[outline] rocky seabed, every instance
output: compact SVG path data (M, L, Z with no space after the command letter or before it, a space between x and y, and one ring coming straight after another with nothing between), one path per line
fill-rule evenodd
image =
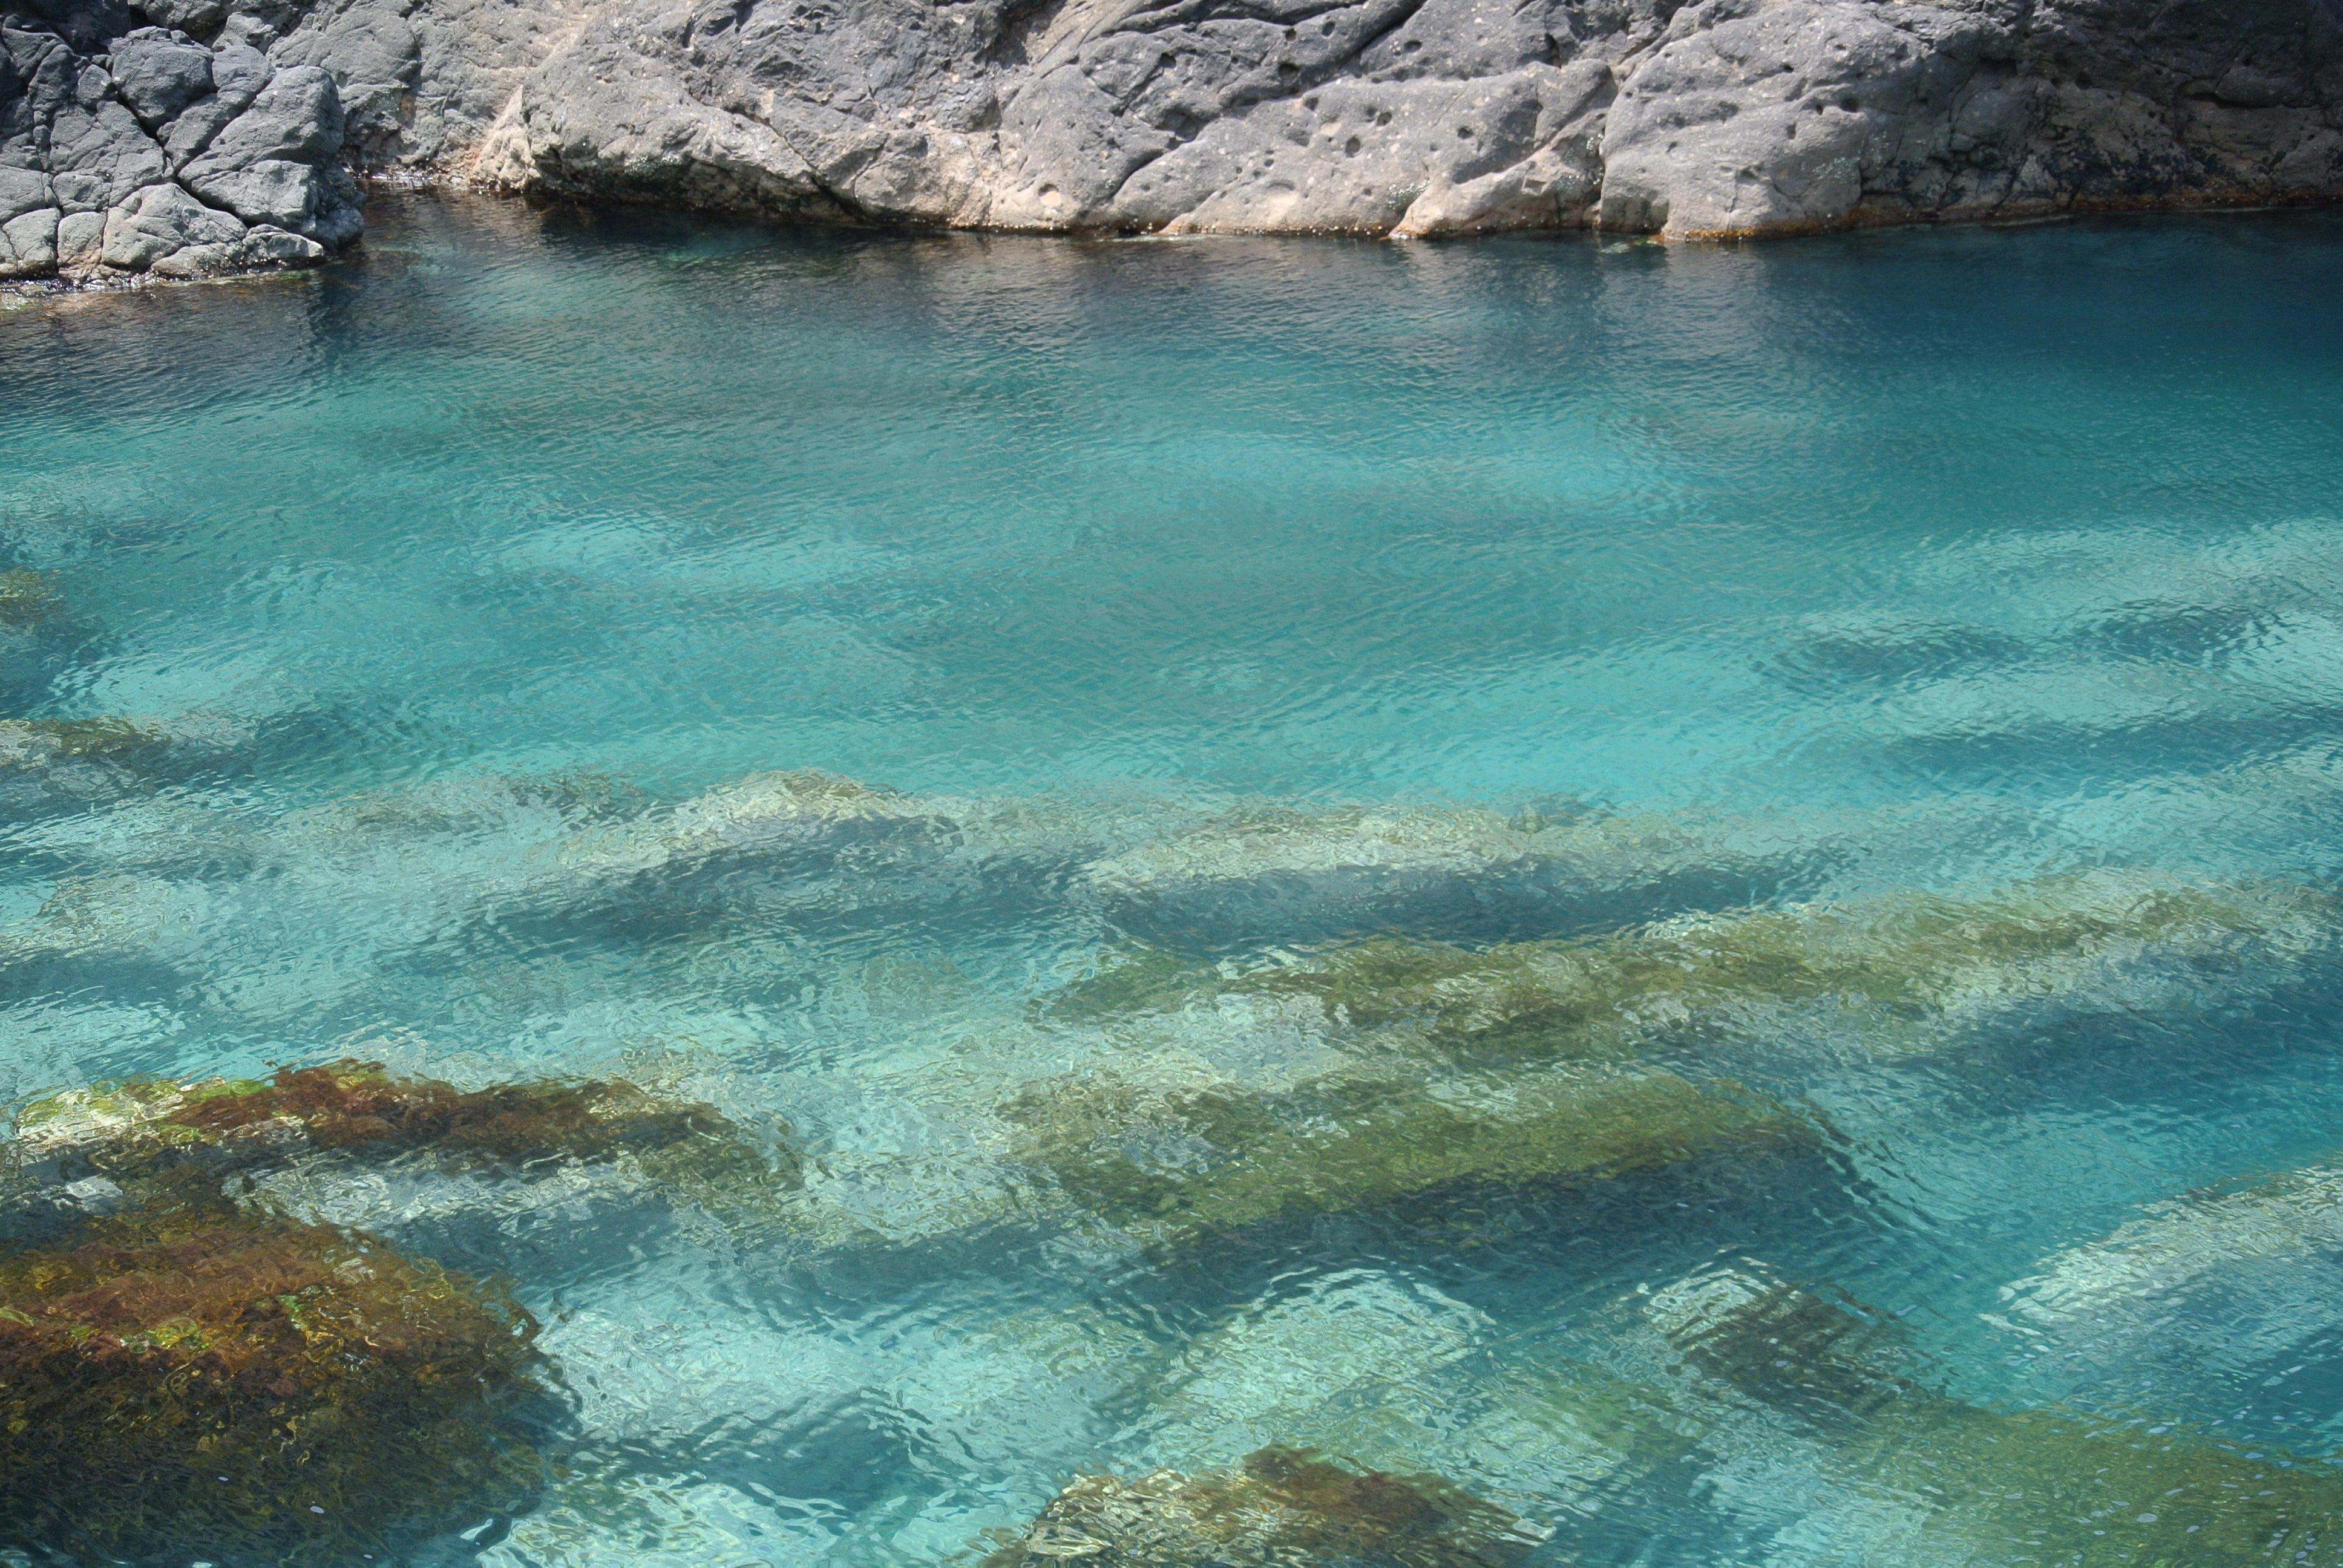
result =
M511 1562L621 1562L638 1540L682 1553L713 1518L816 1552L840 1542L701 1472L727 1444L819 1450L823 1401L866 1385L1029 1512L928 1553L984 1567L1274 1568L1299 1562L1455 1568L1610 1557L1605 1509L1656 1495L1714 1516L1783 1561L1979 1562L2016 1543L2034 1562L2343 1562L2343 1471L2318 1445L2251 1442L2162 1406L2153 1370L2173 1357L2292 1353L2287 1332L2343 1230L2332 1154L2290 1174L2174 1198L2010 1281L1986 1321L2020 1365L2088 1357L2088 1387L1980 1399L1905 1313L1776 1271L1745 1249L1592 1304L1586 1333L1510 1331L1403 1261L1618 1241L1677 1215L1869 1203L1828 1107L1896 1072L1937 1087L1865 1132L1885 1152L1965 1117L1963 1084L2058 1101L2069 1060L2114 1037L2128 1049L2087 1076L2093 1098L2149 1100L2234 1018L2320 1014L2343 981L2343 905L2321 879L2087 866L1922 891L1892 869L1956 828L1965 806L1742 817L1151 799L1103 817L1041 800L903 793L805 770L753 775L664 805L588 781L487 779L354 800L236 848L237 863L292 877L324 847L408 868L411 926L375 926L377 951L728 920L803 932L894 908L952 920L1051 909L1104 938L980 1028L940 977L896 981L902 1029L940 1040L889 1073L882 1095L925 1129L915 1158L794 1123L739 1066L691 1045L636 1050L618 1075L525 1079L475 1061L462 1084L417 1073L429 1045L396 1030L265 1078L131 1077L24 1097L0 1157L0 1545L85 1562L428 1560L458 1531ZM127 720L7 721L0 767L19 815L103 804L120 876L73 883L0 935L0 983L19 991L202 967L222 931L255 918L176 869L222 849L187 842L170 794L250 742L231 729ZM774 1309L728 1322L627 1320L623 1289L538 1315L502 1278L609 1239ZM852 1345L780 1323L809 1281L916 1278L984 1303L958 1331ZM1122 1282L1227 1281L1231 1302L1169 1337L1051 1278L1103 1268ZM1069 1467L1068 1398L1118 1415L1119 1470ZM1358 1260L1281 1291L1252 1276L1294 1240ZM2242 771L2226 785L2267 805L2329 802L2332 781ZM759 984L753 950L701 986ZM1493 917L1547 933L1459 940Z
M1845 0L1539 0L1177 1L1110 0L716 0L660 9L639 0L11 0L0 14L0 277L190 276L315 261L359 232L351 168L528 193L785 216L1050 233L1308 233L1409 236L1577 226L1678 238L1753 236L1881 223L2036 216L2079 210L2323 200L2343 192L2343 20L2323 0L1968 0L1945 5Z

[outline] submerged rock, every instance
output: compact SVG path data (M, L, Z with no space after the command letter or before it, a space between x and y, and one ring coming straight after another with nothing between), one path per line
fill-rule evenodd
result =
M1520 1562L1551 1533L1435 1476L1354 1471L1302 1450L1270 1446L1251 1453L1233 1470L1190 1475L1163 1469L1128 1482L1111 1475L1082 1476L1067 1485L1035 1521L983 1560L982 1568L1039 1568L1075 1560L1106 1568L1286 1568L1298 1563L1357 1564L1361 1568L1501 1568Z
M540 1161L628 1159L669 1180L795 1183L795 1156L784 1150L779 1169L713 1106L662 1099L624 1081L546 1081L466 1091L433 1079L392 1077L380 1064L347 1060L306 1069L280 1068L272 1080L134 1080L38 1100L18 1111L15 1152L22 1169L54 1181L93 1173L134 1178L187 1166L215 1174L282 1164L304 1154L337 1151L378 1156L420 1153L457 1165L522 1166Z
M2319 1360L2319 1329L2343 1277L2343 1167L2333 1157L2283 1175L2215 1186L2147 1205L2142 1213L2106 1235L2060 1250L2031 1274L2002 1287L2000 1309L1980 1317L2020 1349L2028 1377L2058 1387L2117 1382L2147 1374L2216 1378L2265 1390L2293 1383L2304 1362Z
M1084 877L1116 928L1141 939L1190 950L1218 950L1327 940L1383 930L1547 934L1604 928L1674 910L1762 902L1806 886L1846 851L1843 821L1758 823L1591 813L1558 818L1478 809L1296 809L1257 805L1091 865Z
M1011 1155L1049 1172L1061 1191L1089 1211L1150 1240L1174 1241L1285 1217L1367 1209L1445 1190L1601 1179L1725 1153L1752 1159L1810 1148L1811 1127L1782 1108L1729 1084L1702 1088L1669 1073L1528 1074L1432 1086L1402 1079L1324 1078L1277 1093L1230 1084L1169 1090L1100 1076L1030 1087L1005 1111L1018 1129Z
M151 1183L135 1206L89 1216L62 1237L0 1254L0 1543L30 1552L140 1563L216 1560L355 1563L400 1540L457 1528L524 1504L544 1481L544 1468L515 1417L542 1388L533 1319L501 1291L402 1255L369 1237L242 1210L194 1186Z
M0 770L32 769L60 762L96 760L116 763L134 763L159 753L169 744L169 737L157 727L123 719L101 718L85 719L0 719Z
M1879 1533L1863 1544L1881 1560L1970 1561L2019 1541L2037 1561L2093 1565L2261 1562L2331 1563L2342 1558L2343 1470L2334 1462L2221 1442L2136 1412L2089 1411L2057 1405L2006 1412L1955 1401L1894 1370L1894 1319L1740 1272L1722 1271L1662 1292L1652 1307L1687 1363L1762 1404L1799 1418L1828 1443L1829 1470L1896 1505L1847 1523L1850 1533Z
M873 845L907 846L915 850L950 843L960 828L945 808L888 789L816 771L777 771L750 775L609 831L581 837L562 849L550 885L582 890L649 881L672 882L691 876L779 859L813 858L825 863Z
M2182 974L2194 999L2207 972L2239 974L2250 983L2284 984L2315 958L2335 953L2343 911L2329 894L2281 882L2196 885L2145 871L2109 870L2050 875L1973 896L1916 893L1692 916L1577 940L1508 943L1483 949L1384 937L1245 970L1192 965L1157 950L1111 952L1095 973L1049 998L1047 1015L1090 1022L1242 999L1302 1001L1341 1028L1372 1033L1374 1050L1464 1065L1511 1060L1624 1060L1669 1039L1753 1038L1793 1007L1845 1015L1841 1034L1868 1057L1923 1053L1947 1044L1955 1029L2012 1010L2134 1008L2165 972Z
M44 573L20 568L0 572L0 627L18 630L38 626L55 618L61 612L62 599Z

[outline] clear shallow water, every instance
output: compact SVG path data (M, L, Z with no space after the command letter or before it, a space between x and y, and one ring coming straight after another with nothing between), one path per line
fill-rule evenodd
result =
M416 198L381 204L362 260L318 277L54 302L0 315L0 565L46 573L67 608L5 649L12 716L152 720L174 734L167 767L25 769L0 780L0 1086L18 1097L118 1073L210 1074L357 1052L464 1082L615 1070L674 1081L747 1121L780 1118L815 1162L799 1223L778 1235L618 1194L322 1190L306 1201L450 1262L511 1272L562 1368L578 1470L528 1518L419 1553L500 1563L927 1563L1032 1513L1076 1470L1209 1469L1279 1441L1445 1474L1554 1529L1541 1563L2005 1561L2006 1536L1918 1544L1823 1432L1784 1433L1657 1352L1652 1299L1705 1270L1833 1288L1905 1316L1915 1377L1991 1408L2096 1401L2324 1455L2343 1442L2333 1225L2214 1271L2026 1315L2077 1253L2199 1185L2313 1165L2343 1143L2330 921L2308 917L2279 941L2107 945L2087 977L1976 976L1924 1050L1878 1047L1896 1018L1767 1012L1704 1064L1830 1128L1825 1155L1605 1182L1461 1187L1153 1252L1037 1175L1001 1106L1085 1079L1279 1090L1346 1058L1352 1023L1232 1000L1099 1020L1034 1004L1134 942L1232 973L1386 932L1467 945L1580 935L1695 911L1837 907L2088 870L2117 890L2328 888L2343 859L2342 220L2300 214L1859 237L1710 252L1529 239L1436 246L1226 241L1109 245L792 233ZM813 769L901 791L908 804L609 870L765 769ZM1591 1367L1678 1402L1686 1454L1634 1462L1577 1393ZM1630 847L1544 875L1538 835L1616 823Z

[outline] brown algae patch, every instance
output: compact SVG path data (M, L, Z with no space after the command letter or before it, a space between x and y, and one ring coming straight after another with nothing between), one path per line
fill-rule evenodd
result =
M398 1538L460 1527L528 1503L546 1469L516 1424L517 1408L542 1392L534 1321L503 1290L407 1257L367 1236L240 1209L215 1195L163 1189L126 1213L86 1221L67 1237L0 1256L0 1541L33 1552L161 1564L197 1557L350 1564Z
M799 1177L795 1157L784 1144L778 1166L719 1111L703 1103L665 1099L621 1080L549 1080L466 1091L432 1079L392 1077L380 1064L347 1059L327 1065L279 1069L270 1080L133 1080L51 1097L25 1106L17 1114L17 1154L24 1165L71 1176L87 1170L129 1178L186 1164L220 1171L278 1163L312 1151L345 1151L374 1155L427 1151L452 1164L524 1166L545 1161L631 1159L649 1175L675 1180L795 1186Z
M1302 1450L1272 1445L1247 1455L1236 1469L1190 1475L1165 1469L1129 1481L1105 1474L1079 1477L1064 1488L1030 1525L1006 1538L980 1568L1052 1568L1072 1560L1095 1568L1289 1568L1310 1563L1373 1565L1376 1568L1510 1568L1544 1541L1548 1532L1438 1477L1352 1470Z

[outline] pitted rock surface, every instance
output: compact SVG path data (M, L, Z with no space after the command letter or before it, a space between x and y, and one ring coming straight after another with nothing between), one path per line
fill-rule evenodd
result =
M68 9L0 9L0 278L155 275L189 278L312 262L355 239L362 227L356 184L343 167L345 117L334 77L317 67L274 65L257 49L233 42L206 43L122 9L85 5Z
M290 236L329 249L357 229L342 164L535 192L786 216L1061 232L1285 231L1414 236L1582 225L1681 237L1760 235L1883 222L2034 216L2086 208L2334 198L2343 194L2343 0L0 0L14 7L0 103L0 268L24 271L245 255L178 205L140 194L166 180L281 254Z
M1681 236L1763 234L1879 222L2045 214L2070 208L2335 197L2343 188L2343 8L2333 0L1962 0L1913 5L1853 0L707 0L669 5L619 0L584 10L517 87L466 168L502 186L779 212L1038 230L1315 231L1411 235L1584 224Z

